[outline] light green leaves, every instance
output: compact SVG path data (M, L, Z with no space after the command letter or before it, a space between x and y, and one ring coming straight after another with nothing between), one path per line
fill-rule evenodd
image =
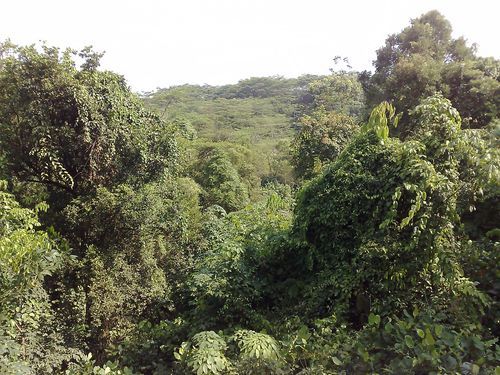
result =
M223 337L212 331L204 331L197 334L188 342L183 343L179 349L173 354L178 361L185 362L195 375L213 374L212 375L224 374L228 371L234 369L234 365L225 355L227 348L227 344ZM239 349L239 360L259 363L263 361L277 361L281 358L277 341L269 335L248 330L237 330L229 340L236 343Z
M425 336L425 332L421 329L417 328L419 329L416 329L416 331L419 337L423 339Z
M372 110L367 124L363 128L364 131L373 130L382 141L386 140L389 136L389 125L393 124L391 125L396 128L402 113L396 114L395 108L387 102L382 102Z
M335 356L333 356L332 359L333 363L338 366L341 366L342 365L342 361L338 358Z
M224 352L226 351L227 347L225 340L215 332L211 331L203 331L193 336L190 343L183 343L181 347L173 354L177 360L185 360L188 367L197 375L217 375L222 374L232 366L229 361L225 356Z
M435 340L429 328L426 328L425 333L424 343L429 346L433 346L435 344Z
M39 230L39 224L36 213L30 209L22 208L12 195L0 190L0 274L2 282L0 286L0 308L7 307L7 303L17 296L21 296L23 292L40 282L60 265L60 255L46 233Z
M380 316L372 313L370 313L368 317L368 323L371 325L378 327L380 324L381 319Z
M405 342L409 349L414 348L415 345L412 337L408 335L405 335Z
M240 350L240 355L244 358L279 360L279 349L278 344L274 338L264 333L259 333L249 330L239 330L234 335L234 339L237 343Z
M51 274L61 266L61 255L47 233L41 230L35 210L22 208L12 195L2 190L5 184L0 182L0 353L0 373L27 374L33 373L29 367L33 364L27 362L28 356L39 355L45 355L41 348L50 328L45 326L42 333L41 326L50 319L51 313L48 296L43 289L43 283L46 276ZM26 339L41 343L34 347Z

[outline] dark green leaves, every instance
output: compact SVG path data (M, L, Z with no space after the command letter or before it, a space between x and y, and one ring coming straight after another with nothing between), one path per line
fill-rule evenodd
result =
M122 77L113 73L95 70L99 56L88 49L81 52L88 59L83 69L78 71L73 61L74 53L68 50L62 53L57 49L45 47L41 53L34 47L12 47L2 62L0 73L0 144L5 151L10 173L20 179L42 183L54 188L79 194L91 190L97 186L109 186L117 182L134 181L149 181L166 172L172 172L176 169L177 147L171 130L155 115L145 110L137 97L131 93Z

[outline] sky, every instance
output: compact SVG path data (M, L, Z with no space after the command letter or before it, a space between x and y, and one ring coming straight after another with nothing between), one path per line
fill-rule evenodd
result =
M490 0L392 0L343 0L140 0L7 0L1 3L0 40L10 38L12 42L23 45L45 41L50 45L80 49L90 44L98 51L106 51L102 61L102 67L124 75L134 91L141 92L186 83L215 85L233 83L248 77L281 75L287 77L295 77L304 74L327 74L334 65L333 58L338 55L349 58L353 68L357 70L371 69L376 49L382 46L387 36L403 29L409 21L432 9L437 9L452 23L454 37L464 36L471 42L478 43L478 55L500 57L498 18L500 11L500 1Z

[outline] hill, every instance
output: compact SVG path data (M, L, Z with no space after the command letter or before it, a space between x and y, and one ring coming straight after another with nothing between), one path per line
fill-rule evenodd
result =
M183 118L189 121L195 128L199 137L213 141L227 141L250 145L260 152L270 152L281 140L289 141L294 134L293 123L300 112L300 106L302 102L307 101L307 89L310 83L320 77L312 75L305 75L297 78L269 77L251 78L242 80L235 84L221 86L199 85L182 85L159 90L144 95L143 99L147 107L154 110L167 120Z

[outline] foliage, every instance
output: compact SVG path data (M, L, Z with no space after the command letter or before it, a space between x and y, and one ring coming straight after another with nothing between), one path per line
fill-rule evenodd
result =
M378 372L413 374L435 373L492 373L498 360L498 346L496 338L486 336L479 325L467 324L463 327L451 325L444 313L427 309L423 311L415 309L411 315L405 311L400 315L383 318L375 314L370 314L367 323L358 331L350 329L344 323L340 323L335 316L314 321L310 328L298 321L288 320L283 326L288 332L283 338L282 342L284 355L289 365L301 374L373 373Z
M344 71L341 71L311 82L306 93L299 100L301 116L295 124L298 130L294 137L291 147L292 164L297 177L308 179L318 174L326 163L333 161L347 144L352 136L357 130L357 121L364 111L364 95L362 86L358 79L357 74Z
M474 128L483 127L498 115L500 82L498 72L498 61L491 58L478 58L475 54L475 46L468 46L464 38L451 39L452 29L450 23L438 11L431 11L411 21L411 25L397 34L392 34L387 38L384 46L377 50L377 58L374 64L376 69L374 74L363 73L362 79L369 101L373 105L383 100L390 100L405 116L401 130L404 135L407 111L415 107L421 99L440 91L451 100L454 107L458 109L465 120L465 124Z
M341 71L339 72L332 72L332 74L323 78L313 81L309 85L308 90L301 100L304 106L303 111L307 114L322 109L329 112L332 111L348 115L356 119L360 118L364 111L365 101L363 89L356 73Z
M300 130L295 136L292 144L291 151L295 174L300 177L307 179L319 174L323 166L328 163L333 161L341 152L358 130L358 126L353 118L347 115L335 112L326 112L323 108L314 112L310 115L306 115L300 119Z
M204 189L202 197L204 206L218 205L229 211L234 211L242 208L248 201L248 189L243 183L238 172L231 162L228 155L222 150L215 148L207 148L201 150L199 156L197 165L195 167L194 178Z
M252 146L258 153L268 153L281 141L291 138L293 131L290 127L290 119L295 117L295 113L298 109L297 102L312 80L318 78L314 76L305 76L297 78L289 79L278 77L249 78L233 85L217 86L199 86L189 85L177 86L147 94L142 98L147 106L158 111L168 121L181 117L190 122L196 130L200 138L210 141L226 141Z
M189 175L199 183L202 188L208 188L206 192L209 196L209 189L220 190L216 185L217 178L224 179L235 179L240 181L233 186L240 186L240 188L247 191L248 196L246 199L255 200L259 197L262 174L262 164L266 162L261 155L258 155L248 147L240 144L229 142L211 142L200 140L190 143L186 152L188 155L186 162L186 168L185 173ZM211 167L216 167L218 161L227 167L218 169L216 173L211 180L210 175L206 170L208 164L216 164ZM241 196L240 200L246 200Z
M41 230L37 215L47 207L41 203L33 210L21 207L14 197L4 190L6 185L4 181L0 181L1 185L0 196L0 373L12 374L50 373L74 353L74 349L61 345L61 333L58 329L51 303L43 284L45 279L61 266L63 255L58 251L56 243L47 232Z
M499 296L498 273L500 161L498 107L498 60L479 58L463 39L452 39L449 22L434 10L420 17L378 51L375 74L340 71L324 76L250 78L228 86L179 86L136 97L121 76L98 69L101 55L88 46L79 52L46 47L17 47L6 41L0 47L0 178L9 181L0 183L0 372L8 374L281 374L434 373L483 374L499 373ZM372 104L386 98L361 125L365 110L363 90ZM149 113L144 103L162 114ZM299 180L292 179L292 163Z
M321 77L315 76L302 76L297 78L269 77L256 77L243 80L234 85L214 86L205 86L186 85L173 87L146 94L142 99L147 106L157 111L165 120L176 122L180 119L191 124L196 131L200 141L209 142L222 148L227 152L237 145L246 147L252 154L254 161L246 162L253 166L258 177L265 179L264 183L270 180L290 183L294 181L290 171L288 149L288 143L295 133L290 123L296 121L302 114L309 97L308 90L309 83ZM188 149L192 147L198 151L198 144L187 145ZM239 173L244 177L238 166Z
M198 333L192 337L191 342L185 342L174 355L177 359L186 361L186 365L195 375L210 374L218 375L226 373L232 366L224 354L227 348L226 342L223 338L213 331L204 331Z
M461 249L459 234L454 229L458 220L457 193L461 184L459 176L461 138L460 119L447 100L437 96L425 100L415 113L423 124L417 138L404 142L388 137L388 123L384 113L389 107L389 115L393 117L394 110L386 104L374 110L367 125L323 174L305 186L299 195L294 226L295 239L308 248L307 262L317 275L310 280L311 289L303 291L312 295L307 301L309 308L318 309L319 304L343 313L354 314L358 319L363 316L363 311L397 311L412 301L438 301L443 298L451 298L450 293L474 296L480 304L485 302L484 296L475 289L472 282L464 278L458 260ZM357 270L356 275L349 271L353 268Z
M252 359L259 360L260 358L270 360L278 360L280 355L278 345L274 338L266 334L247 330L240 330L235 332L234 339L238 345L240 352L240 356L246 359Z
M278 342L272 337L264 333L259 333L249 330L237 330L231 338L237 343L239 351L238 360L236 363L237 372L241 374L284 374L284 364L282 359Z
M289 227L291 219L291 201L289 189L281 189L277 186L269 188L267 197L257 204L247 206L244 210L226 215L224 211L218 213L217 206L207 210L204 220L204 235L208 242L206 250L197 260L194 271L188 283L195 315L194 323L200 324L200 329L221 327L221 323L260 324L262 318L254 310L262 292L262 281L257 278L256 270L267 257L271 250L270 240Z
M73 200L64 210L65 222L69 231L68 236L73 244L81 244L78 249L82 258L81 267L78 271L86 289L86 321L90 329L92 347L100 352L126 337L137 323L147 317L153 318L172 310L173 289L180 283L191 264L190 258L195 251L194 247L200 228L201 215L198 204L198 189L192 180L185 179L164 179L156 183L147 184L135 191L130 186L120 185L110 191L105 188L98 188L95 195Z
M44 46L41 52L32 47L12 47L5 50L0 73L0 139L10 173L22 180L41 183L70 192L82 193L98 186L109 186L114 183L137 179L148 181L168 170L172 171L175 167L177 149L175 141L158 116L146 111L137 97L129 91L123 78L111 72L102 72L94 69L96 55L86 50L79 54L87 60L79 70L75 65L74 58L75 52L67 49L61 53L58 49Z
M267 157L267 162L269 166L269 174L265 175L261 178L261 185L265 186L271 183L287 184L290 185L293 183L294 179L289 152L291 143L286 140L282 140L276 145Z
M132 375L135 373L127 367L121 368L118 363L112 362L106 362L103 366L96 365L95 360L93 360L91 352L87 355L82 355L77 358L75 362L70 363L67 370L63 374L70 375Z
M464 119L465 124L472 128L484 127L497 117L500 105L500 61L492 58L483 58L477 57L473 59L452 63L450 63L442 74L445 84L443 91L460 113Z
M226 340L221 336L213 331L203 331L196 334L188 341L184 343L173 353L177 360L184 364L195 374L226 374L230 373L247 374L279 374L283 373L280 369L280 359L279 346L275 339L266 334L247 330L237 330L227 341L236 343L238 349L236 353L228 347ZM233 354L232 358L228 358L225 354Z
M143 320L136 324L123 341L111 346L109 349L110 358L117 360L121 364L132 368L139 373L147 373L166 372L168 368L172 368L172 363L175 361L174 352L180 344L183 338L187 337L190 330L186 322L179 317L172 321L162 320L157 323L150 320Z
M459 329L448 323L445 315L430 311L420 312L416 309L412 315L405 312L404 318L398 318L381 321L379 317L371 314L369 324L360 335L357 350L359 358L358 369L362 371L372 371L376 369L383 369L392 373L408 373L415 374L435 372L448 373L462 373L466 371L478 374L482 369L491 371L500 358L500 353L496 338L485 338L481 336L481 327L472 323L463 328Z

